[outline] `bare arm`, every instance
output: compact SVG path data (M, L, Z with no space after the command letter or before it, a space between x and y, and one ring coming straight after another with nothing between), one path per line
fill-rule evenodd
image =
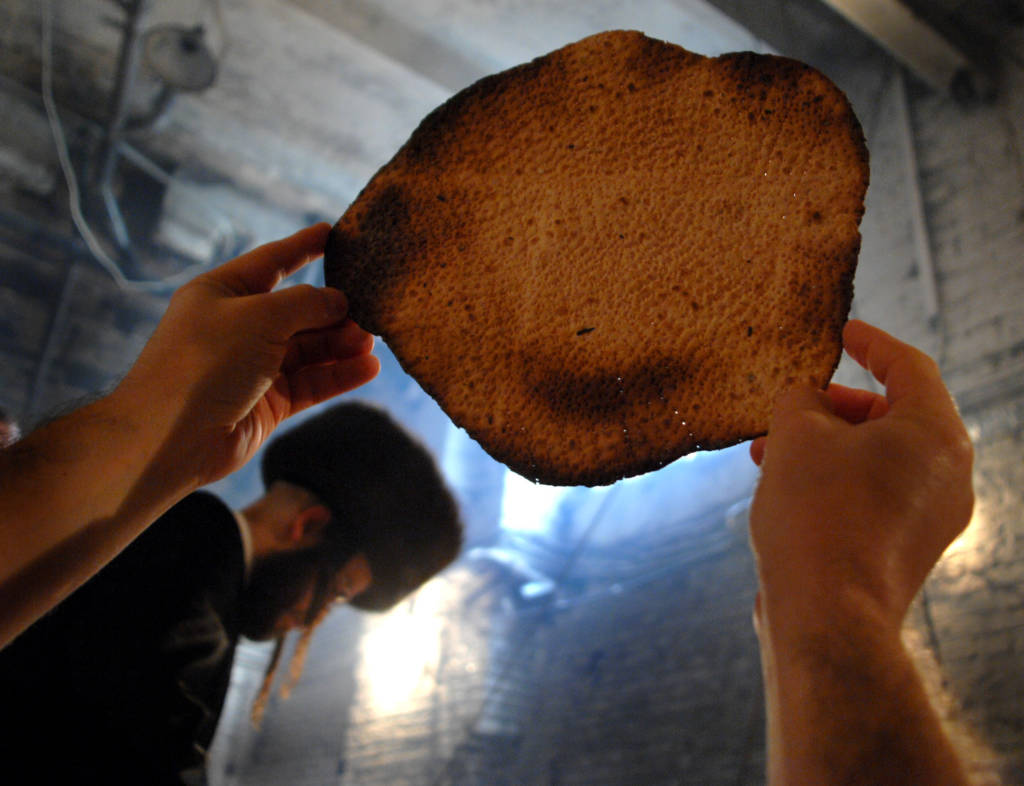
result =
M329 227L323 223L259 248L201 276L180 289L131 371L111 394L32 433L0 454L0 644L4 645L96 572L162 513L189 492L244 465L283 418L366 382L376 374L380 364L371 354L373 338L345 318L347 305L342 293L303 285L272 291L282 279L321 254Z
M968 782L899 636L906 611L938 557L969 522L973 502L970 441L933 362L919 351L862 322L851 322L843 335L847 351L886 386L886 397L833 385L827 393L806 389L793 390L778 401L767 439L755 441L750 451L763 470L751 512L751 534L758 565L760 589L755 618L761 648L768 713L770 783L959 784Z

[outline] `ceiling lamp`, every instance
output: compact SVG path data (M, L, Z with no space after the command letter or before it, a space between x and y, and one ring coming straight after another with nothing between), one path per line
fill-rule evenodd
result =
M206 45L202 27L188 27L177 25L163 25L150 30L145 34L143 42L143 62L160 80L173 89L185 92L195 92L205 90L214 83L217 73L217 60Z

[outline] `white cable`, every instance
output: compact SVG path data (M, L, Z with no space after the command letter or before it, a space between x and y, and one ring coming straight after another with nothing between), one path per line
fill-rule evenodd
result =
M53 94L53 16L51 0L42 0L41 6L42 16L42 97L61 168L67 185L71 218L90 252L99 264L109 273L119 288L128 291L159 292L183 283L193 277L198 269L207 267L202 263L197 263L174 275L158 280L135 280L127 278L116 261L109 256L90 227L81 209L79 186L70 157L65 136Z
M220 39L220 46L216 56L218 62L223 63L231 43L225 19L221 0L208 0L209 6L211 8L218 31Z

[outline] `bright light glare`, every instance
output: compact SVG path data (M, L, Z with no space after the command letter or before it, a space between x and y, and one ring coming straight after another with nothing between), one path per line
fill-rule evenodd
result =
M981 504L977 504L970 524L948 547L938 565L938 569L958 578L963 583L958 589L962 592L969 591L968 585L972 585L970 589L982 589L983 585L984 568L996 560L996 554L1002 545L992 521Z
M501 523L503 528L524 532L539 533L549 530L560 503L568 491L568 487L547 486L534 483L509 470L505 475L502 503Z
M359 686L363 694L361 703L375 716L396 714L419 703L420 698L434 690L439 659L444 612L443 598L446 582L437 578L425 585L416 593L414 602L370 622L361 638L360 649Z

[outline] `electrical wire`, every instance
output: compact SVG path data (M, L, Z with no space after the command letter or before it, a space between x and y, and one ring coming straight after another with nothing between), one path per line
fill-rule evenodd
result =
M206 263L197 263L171 276L161 279L132 279L126 276L118 263L106 251L86 219L82 210L79 184L70 156L66 138L55 101L53 87L53 15L52 0L42 0L41 5L41 88L42 98L61 169L68 189L69 208L72 221L93 257L112 278L120 289L131 292L158 293L177 286L192 278L199 270L207 267Z
M220 47L216 54L216 59L220 62L224 62L225 57L230 47L231 42L221 0L208 0L208 6L213 16L215 24L217 28L220 39Z

